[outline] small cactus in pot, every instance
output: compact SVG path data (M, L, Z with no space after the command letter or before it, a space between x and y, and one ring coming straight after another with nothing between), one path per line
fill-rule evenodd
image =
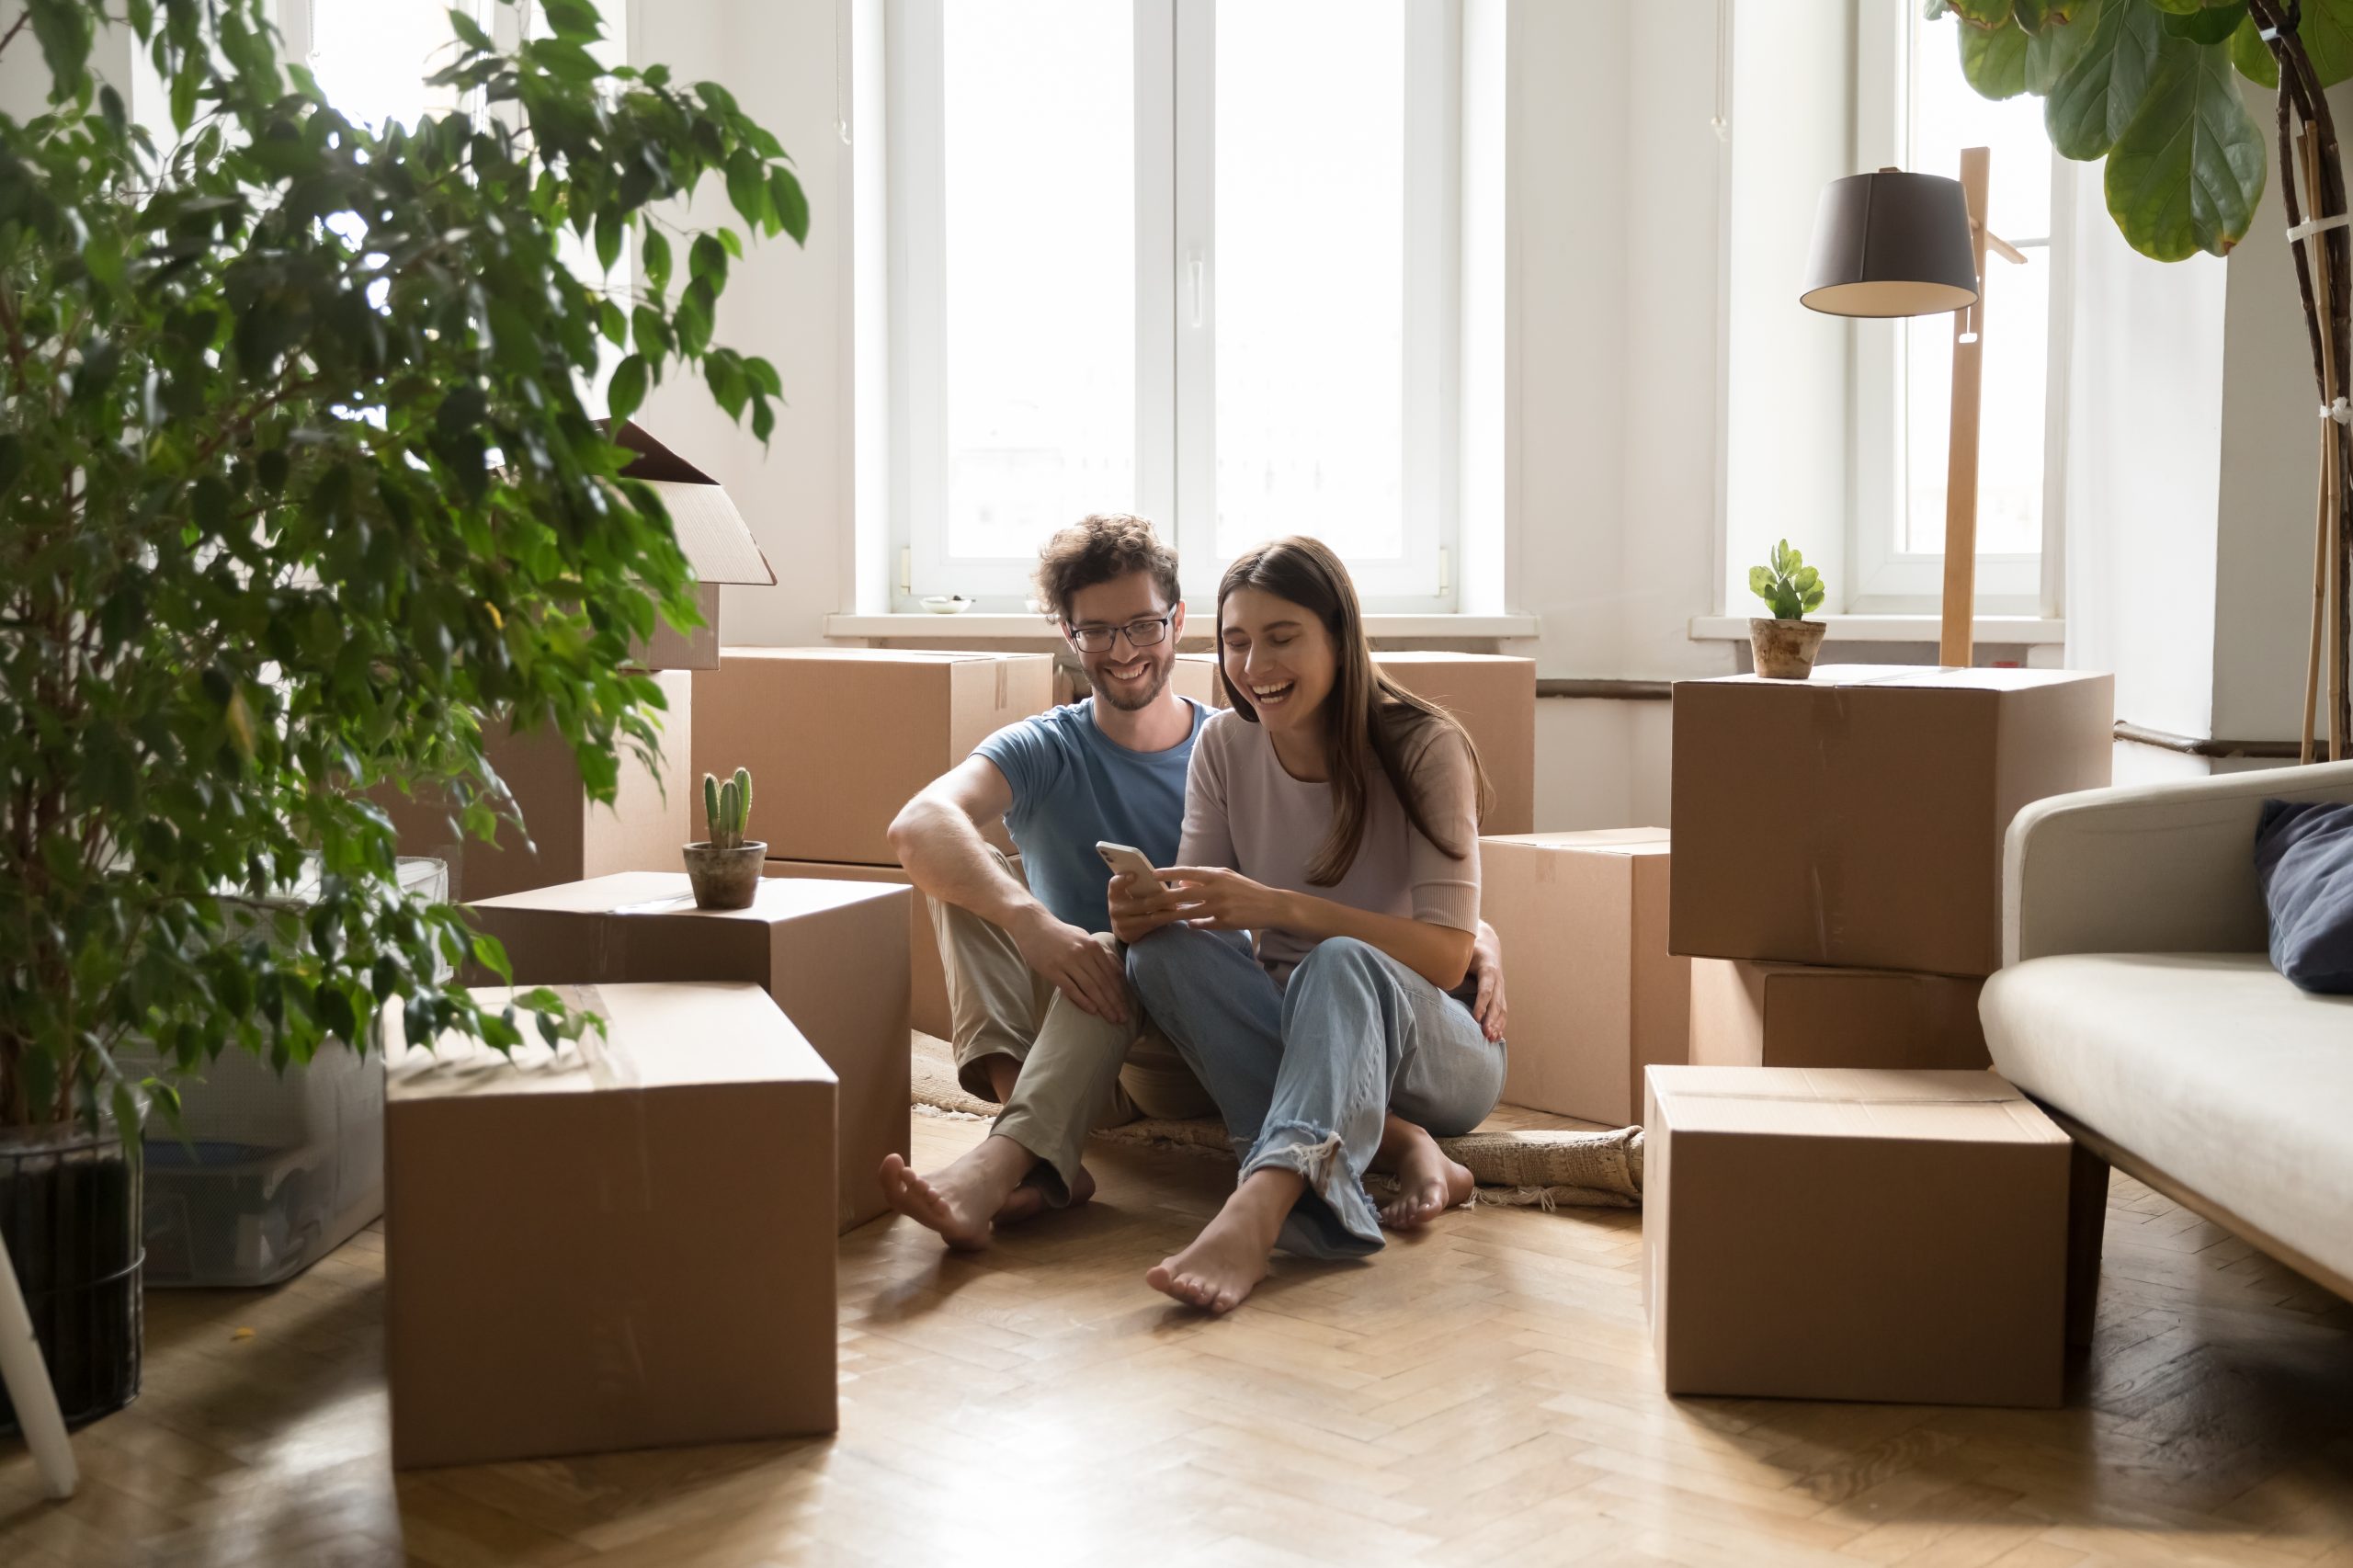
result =
M702 782L703 802L710 835L709 840L686 846L682 854L699 908L742 909L754 903L767 846L764 842L745 838L752 797L752 778L747 768L740 767L724 782L706 772Z

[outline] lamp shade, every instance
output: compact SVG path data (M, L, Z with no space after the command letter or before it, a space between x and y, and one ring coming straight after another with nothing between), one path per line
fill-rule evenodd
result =
M1966 201L1961 182L1947 176L1884 170L1838 178L1825 187L1821 199L1802 303L1822 312L1858 317L1900 317L1950 312L1976 302L1978 287Z

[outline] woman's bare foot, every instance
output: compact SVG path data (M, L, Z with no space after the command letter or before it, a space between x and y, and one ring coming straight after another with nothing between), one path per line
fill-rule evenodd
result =
M1292 1172L1267 1167L1246 1177L1193 1243L1146 1273L1148 1285L1181 1301L1222 1314L1238 1305L1267 1273L1267 1257L1285 1218L1303 1189L1303 1178Z
M1392 1139L1393 1150L1383 1151L1393 1158L1393 1170L1399 1189L1397 1195L1379 1210L1382 1223L1394 1230L1409 1230L1424 1225L1447 1210L1470 1200L1475 1187L1475 1178L1468 1167L1446 1156L1427 1131L1411 1123L1400 1123L1404 1131Z
M1002 1228L1017 1224L1037 1217L1048 1210L1044 1191L1036 1183L1023 1180L993 1216L993 1226ZM1091 1174L1082 1166L1071 1187L1067 1207L1075 1207L1088 1201L1097 1192L1097 1184Z
M950 1247L974 1251L988 1245L993 1219L1037 1161L1029 1150L1008 1139L993 1135L929 1178L914 1171L894 1153L885 1156L878 1179L892 1208L940 1234Z

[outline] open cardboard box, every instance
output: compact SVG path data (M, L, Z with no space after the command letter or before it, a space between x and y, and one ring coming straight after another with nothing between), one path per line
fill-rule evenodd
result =
M720 661L720 589L722 585L767 585L778 580L738 509L717 481L676 454L635 423L624 421L611 437L638 454L620 477L644 482L657 494L669 516L676 540L695 574L702 626L685 631L660 621L652 636L636 645L631 662L644 669L714 669Z

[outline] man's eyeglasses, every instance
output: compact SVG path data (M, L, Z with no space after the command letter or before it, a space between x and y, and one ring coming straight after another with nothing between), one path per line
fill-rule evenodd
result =
M1085 652L1104 652L1111 648L1118 637L1124 635L1131 648L1139 649L1159 643L1165 639L1173 618L1173 611L1168 615L1137 619L1120 627L1087 626L1068 628L1068 633L1076 647Z

